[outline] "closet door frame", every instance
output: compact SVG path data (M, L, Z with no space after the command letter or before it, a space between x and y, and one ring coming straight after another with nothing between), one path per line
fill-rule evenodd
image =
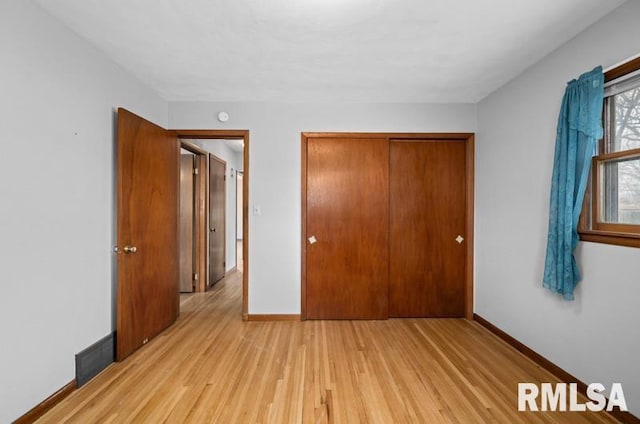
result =
M474 277L473 271L474 267L474 133L375 133L331 132L302 132L301 137L301 272L301 320L307 320L306 305L306 287L307 281L306 277L307 231L306 227L307 219L307 147L309 139L326 138L343 138L347 139L360 138L376 138L385 139L389 144L392 139L401 141L444 140L459 140L464 142L466 147L466 196L465 227L464 241L466 249L465 268L465 318L473 321Z

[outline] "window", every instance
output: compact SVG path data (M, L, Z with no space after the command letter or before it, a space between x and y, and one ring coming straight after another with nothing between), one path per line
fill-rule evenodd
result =
M604 138L599 142L592 163L590 185L585 196L585 201L581 217L580 232L582 240L630 246L640 247L640 58L605 73L605 95L603 111Z

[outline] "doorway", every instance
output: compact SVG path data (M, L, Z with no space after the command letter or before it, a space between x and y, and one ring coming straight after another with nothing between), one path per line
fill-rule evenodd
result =
M187 150L196 149L194 172L196 176L193 185L196 193L204 193L208 178L202 178L201 170L208 169L207 156L196 146L188 146L179 139L228 139L241 140L245 148L241 155L244 174L243 189L243 223L245 242L248 237L248 218L249 132L244 130L167 130L120 107L117 117L116 197L117 195L115 261L117 265L116 326L116 360L121 361L173 324L179 315L180 249L179 245L180 179L181 146ZM206 285L206 261L200 260L206 250L206 195L195 199L195 241L190 241L196 252L195 266L198 270L196 291ZM248 254L246 244L243 249L242 302L242 319L247 320L248 297Z
M180 213L180 299L181 305L189 299L193 293L205 292L226 276L235 271L243 272L243 264L238 264L237 243L237 218L243 219L242 197L244 178L238 187L236 175L243 172L244 164L244 141L235 139L200 139L180 138L181 152Z
M200 291L206 291L222 278L236 272L242 273L243 286L246 290L247 273L246 232L247 219L248 153L247 149L248 135L241 137L236 135L224 137L214 137L197 131L179 131L181 143L193 146L207 159L207 169L201 172L203 180L207 183L205 190L207 207L205 228L207 252L206 278L202 281ZM245 290L243 298L243 316L246 320L247 299Z

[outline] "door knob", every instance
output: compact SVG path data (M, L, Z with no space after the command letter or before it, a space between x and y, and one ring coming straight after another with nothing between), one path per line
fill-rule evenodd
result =
M138 249L134 246L125 246L123 249L124 253L135 253L137 250Z
M210 231L212 232L216 232L216 228L211 228Z

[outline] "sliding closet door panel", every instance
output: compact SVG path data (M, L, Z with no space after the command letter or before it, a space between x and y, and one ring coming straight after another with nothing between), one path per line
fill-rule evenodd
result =
M421 141L392 141L390 148L390 256L389 315L393 317L463 317L465 312L465 241L461 238L465 235L466 197L466 145L463 141L427 140Z
M306 230L308 238L306 252L306 313L308 319L383 319L388 317L388 280L389 240L388 236L389 204L388 178L389 162L389 145L387 139L343 138L308 138L307 143L307 217Z

